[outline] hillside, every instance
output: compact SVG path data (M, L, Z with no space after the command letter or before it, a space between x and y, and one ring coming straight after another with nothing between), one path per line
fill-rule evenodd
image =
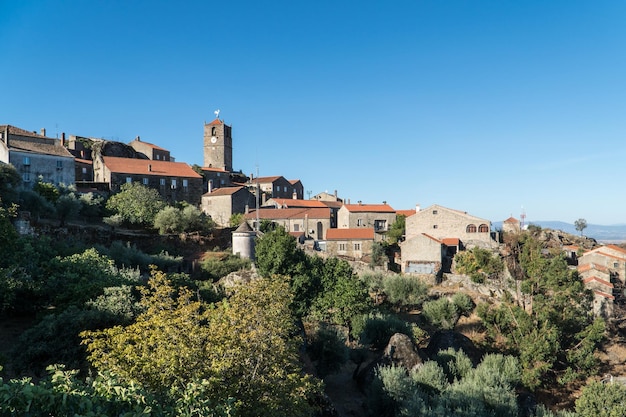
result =
M601 243L615 243L626 242L626 224L614 225L602 225L588 224L584 230L583 235L594 239ZM569 234L580 236L580 232L576 230L574 224L560 221L529 221L528 225L535 225L546 229L559 230ZM502 222L494 222L493 225L495 229L502 229Z

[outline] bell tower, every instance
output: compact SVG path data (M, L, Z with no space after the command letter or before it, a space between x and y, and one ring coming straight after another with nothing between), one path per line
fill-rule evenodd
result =
M228 172L232 172L232 131L231 126L226 125L223 121L219 119L219 109L216 113L216 119L209 123L204 123L204 167L209 167L222 169Z

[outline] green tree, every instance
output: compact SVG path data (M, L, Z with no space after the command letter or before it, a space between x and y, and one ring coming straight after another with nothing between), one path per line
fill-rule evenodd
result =
M320 391L320 385L312 378L303 374L298 359L299 340L290 310L291 296L287 280L276 278L255 280L248 284L237 287L230 298L212 306L193 299L192 293L184 288L174 289L163 274L154 270L148 289L144 290L141 302L145 310L132 325L124 327L119 326L97 332L87 332L82 335L88 350L90 359L96 368L116 373L125 382L137 382L155 394L172 397L171 387L184 387L193 382L206 384L206 397L216 404L226 404L232 397L237 408L236 415L247 416L309 415L312 410L309 399Z
M45 182L41 178L34 184L33 190L43 197L48 201L52 203L56 203L57 199L59 198L60 194L58 187L51 183Z
M245 219L244 214L242 213L234 213L230 216L229 223L231 227L237 227L242 224Z
M295 275L305 261L306 257L303 251L297 247L297 243L294 237L289 234L283 227L277 227L276 229L264 234L263 236L257 239L255 249L256 264L260 275L266 277L277 275L290 276Z
M406 215L397 215L395 222L391 224L389 229L387 232L387 236L389 244L393 245L400 242L404 236L406 227Z
M584 218L580 218L574 222L576 230L580 232L582 237L583 231L586 227L587 229L587 222Z
M81 202L76 198L74 194L66 194L60 196L57 200L55 205L56 211L57 216L60 222L60 226L63 227L66 221L77 217L80 211L81 207Z
M13 165L0 162L0 200L4 200L5 204L9 204L15 202L17 197L16 188L21 184L21 179L19 174Z
M154 222L154 228L158 229L160 234L175 233L182 231L182 222L180 210L176 208L171 206L167 206L162 209L155 215Z
M119 192L110 197L106 204L106 208L120 215L125 222L135 225L153 225L156 214L167 205L160 195L157 190L145 186L137 182L123 184Z

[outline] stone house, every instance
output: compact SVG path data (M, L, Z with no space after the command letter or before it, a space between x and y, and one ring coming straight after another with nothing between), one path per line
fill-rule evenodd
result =
M41 129L40 134L8 125L0 125L0 161L12 164L20 175L25 185L32 185L41 177L43 181L59 185L73 185L75 181L75 174L74 157L63 145L61 140L47 137L45 129Z
M423 233L418 235L412 236L400 244L401 250L401 272L408 274L430 274L437 275L442 272L447 253L447 247L444 242L427 234Z
M376 233L374 228L353 228L329 229L324 240L320 245L322 250L331 256L343 256L352 258L358 260L371 255Z
M213 168L201 167L204 182L203 191L210 193L217 189L225 187L232 187L233 185L230 179L230 173L221 168Z
M336 202L343 203L343 200L338 197L337 190L335 190L334 194L330 194L327 192L322 192L315 195L310 198L310 199L314 200L330 202Z
M626 249L610 244L595 248L582 254L578 259L578 264L577 269L585 285L594 292L594 313L604 315L610 317L613 313L613 303L624 303L626 299L624 292L626 285Z
M139 136L128 144L139 153L143 155L148 159L155 160L175 162L173 158L172 159L170 155L170 151L148 142L141 141Z
M270 198L294 198L294 194L297 199L302 199L303 191L302 183L298 180L289 181L282 176L254 177L251 176L247 184L254 193L258 187L260 191L260 203L263 204Z
M258 220L269 220L283 227L287 232L300 234L304 233L305 237L317 240L323 240L330 229L330 210L327 206L323 208L286 208L282 209L270 208L260 208L258 211ZM256 210L251 210L244 216L253 229L256 223L257 215Z
M239 186L235 187L228 187L218 188L202 195L202 199L201 208L203 212L211 217L219 226L226 227L230 226L230 218L233 214L240 213L246 213L251 207L255 207L256 201L256 197L245 186Z
M502 222L502 229L503 233L518 234L521 232L521 225L520 221L513 217L510 217Z
M390 225L396 221L396 212L393 208L386 204L360 204L345 204L338 210L337 219L337 228L342 229L372 228L377 233L377 240L382 240L384 233L388 230Z
M123 183L137 182L157 190L166 201L171 202L185 201L195 206L200 205L202 193L202 176L197 173L186 163L105 156L94 159L94 181L108 183L111 191L117 192Z
M264 204L260 207L270 207L282 209L283 208L324 208L328 206L322 202L314 200L308 200L288 198L271 198L266 200Z
M462 211L451 209L438 205L434 205L422 210L416 210L416 213L406 219L406 239L408 240L417 235L426 234L440 240L451 238L459 239L461 247L468 247L479 246L485 248L495 248L498 244L495 234L491 229L491 223L489 220L477 217Z

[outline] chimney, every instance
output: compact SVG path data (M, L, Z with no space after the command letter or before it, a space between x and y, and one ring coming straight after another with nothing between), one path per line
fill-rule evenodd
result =
M213 189L213 180L209 180L208 183L208 193L211 193Z
M336 200L338 196L338 194L336 188L334 191L334 196Z
M65 132L62 132L61 137L61 145L64 146L65 146Z
M420 212L421 209L420 204L416 204L415 212L416 210L416 212Z
M136 138L136 141L141 141L140 138L139 134Z
M41 128L40 133L41 136L46 136L46 130L45 128Z
M297 194L295 189L292 194L292 199L295 199L293 200L297 199Z

